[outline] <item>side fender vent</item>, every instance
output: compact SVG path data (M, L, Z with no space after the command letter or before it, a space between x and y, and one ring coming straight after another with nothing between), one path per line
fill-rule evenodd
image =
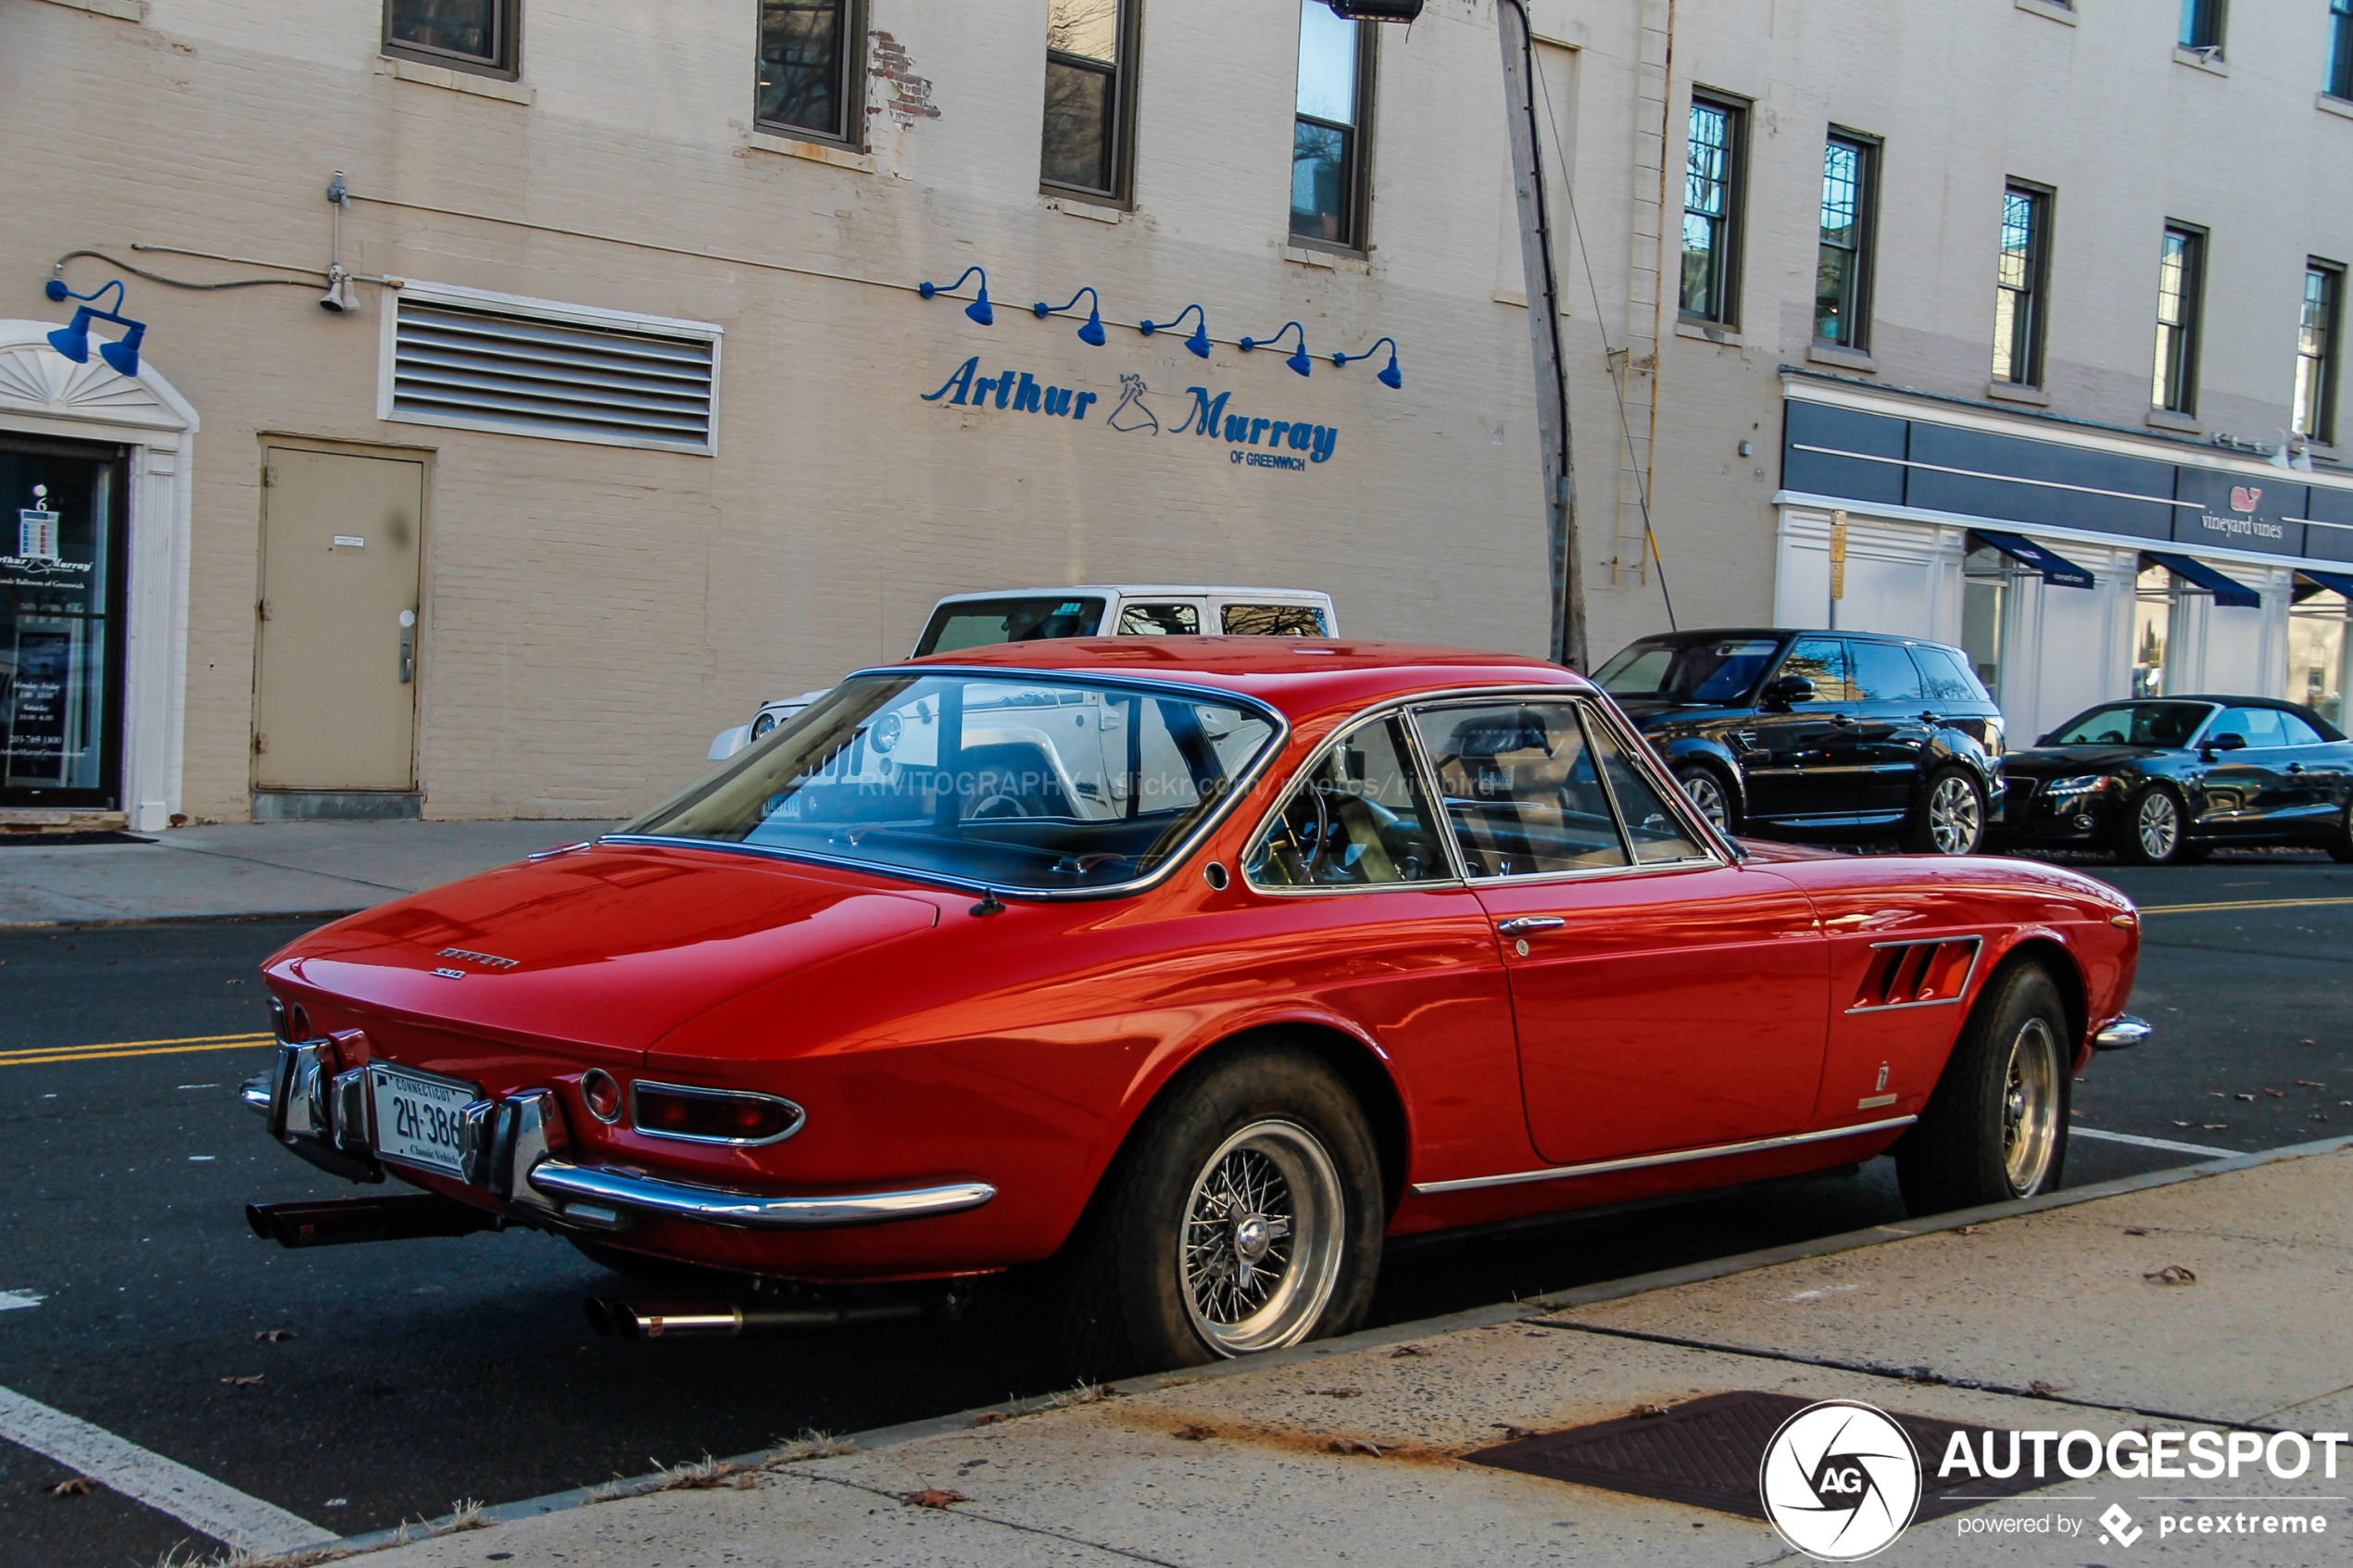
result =
M1873 944L1870 961L1848 1013L1958 1003L1967 993L1983 938L1971 935L1919 941Z

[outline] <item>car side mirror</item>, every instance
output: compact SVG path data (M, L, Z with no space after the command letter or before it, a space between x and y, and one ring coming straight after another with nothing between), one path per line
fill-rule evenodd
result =
M1783 705L1814 701L1817 697L1817 688L1809 678L1793 675L1780 677L1769 683L1763 695L1766 702Z
M2056 732L2050 732L2038 735L2033 744L2038 747L2047 746L2053 744Z
M2206 743L2203 748L2208 754L2244 749L2247 745L2246 736L2233 732L2214 736Z

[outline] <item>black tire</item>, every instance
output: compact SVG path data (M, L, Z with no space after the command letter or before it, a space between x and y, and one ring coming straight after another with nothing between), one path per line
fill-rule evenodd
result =
M1142 1116L1062 1258L1056 1314L1069 1371L1087 1383L1211 1361L1349 1332L1360 1323L1370 1303L1380 1261L1387 1210L1378 1153L1365 1118L1347 1085L1327 1063L1303 1049L1273 1040L1243 1047L1180 1077ZM1249 1208L1238 1210L1216 1197L1219 1173L1253 1189ZM1198 1261L1179 1254L1189 1230L1197 1238ZM1246 1294L1264 1288L1255 1311L1240 1311ZM1267 1256L1281 1256L1282 1272L1271 1274L1262 1265ZM1272 1219L1286 1225L1286 1234L1267 1239ZM1244 1268L1244 1252L1253 1246L1258 1262ZM1270 1171L1277 1179L1253 1187Z
M2339 863L2353 863L2353 802L2349 802L2340 816L2336 830L2325 842L2324 847L2332 859Z
M613 1273L641 1284L661 1287L693 1289L723 1293L745 1286L748 1276L689 1263L641 1254L567 1233L564 1238L587 1260Z
M2005 968L1987 984L1921 1115L1895 1148L1899 1185L1911 1214L1922 1215L2003 1202L2053 1190L2060 1182L2066 1151L2074 1052L2072 1031L2057 986L2040 964L2022 960Z
M2166 784L2151 782L2130 797L2118 826L2118 857L2127 865L2152 866L2181 862L2187 837L2188 813L2181 797Z
M1728 837L1738 835L1743 829L1737 788L1720 769L1709 763L1692 761L1675 767L1674 775L1694 805Z
M1921 792L1919 803L1904 825L1904 847L1913 854L1958 855L1976 853L1983 845L1987 831L1986 796L1982 785L1967 769L1948 766L1931 774Z

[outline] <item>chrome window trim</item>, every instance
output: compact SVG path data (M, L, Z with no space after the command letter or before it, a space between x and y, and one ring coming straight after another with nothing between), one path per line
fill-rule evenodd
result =
M1272 886L1256 883L1245 870L1252 850L1268 832L1299 788L1306 772L1336 746L1361 728L1391 717L1403 717L1407 760L1428 805L1442 802L1409 711L1420 696L1387 697L1345 718L1291 775L1245 838L1235 860L1243 883L1252 892L1277 897L1340 896L1460 888L1467 884L1464 863L1450 830L1441 822L1436 830L1451 875L1411 882L1320 886ZM1436 814L1444 817L1441 803Z
M1747 858L1695 812L1679 784L1658 768L1650 743L1618 724L1614 704L1593 701L1595 689L1554 685L1536 688L1503 688L1466 693L1460 699L1449 695L1433 701L1428 694L1408 700L1408 721L1425 766L1427 785L1439 804L1458 873L1473 887L1513 885L1734 865ZM1614 791L1597 759L1595 771L1620 836L1620 847L1629 858L1625 864L1490 876L1472 875L1437 781L1419 726L1422 712L1481 705L1488 701L1518 702L1538 695L1579 706L1580 721L1604 709L1612 716L1604 724L1631 765L1645 771L1667 808L1706 854L1670 861L1642 862L1633 858L1633 846Z
M1223 792L1227 798L1210 810L1152 872L1125 883L1092 888L1030 888L801 849L661 834L616 833L600 835L597 843L724 851L854 871L879 877L977 894L988 892L1012 901L1064 902L1122 897L1151 890L1181 869L1261 782L1288 746L1293 730L1288 716L1263 699L1239 691L1142 676L1109 676L1050 670L1026 672L1046 682L1209 698L1252 710L1272 723L1273 733L1255 759ZM834 688L866 676L909 675L916 679L937 674L1018 681L1026 671L981 666L924 664L873 667L853 671ZM820 706L813 703L762 739L767 745Z
M1701 1160L1830 1141L1907 1126L1919 1119L1912 1114L1863 1123L1687 1149L1488 1176L1412 1184L1417 1197L1556 1180Z
M628 1098L628 1130L642 1136L686 1143L733 1148L755 1148L771 1146L791 1138L806 1126L809 1118L805 1108L784 1097L758 1091L723 1089L638 1079L630 1082ZM678 1133L647 1128L639 1119L639 1095L647 1088L703 1099L761 1100L784 1106L795 1113L792 1122L783 1132L763 1138L737 1138Z

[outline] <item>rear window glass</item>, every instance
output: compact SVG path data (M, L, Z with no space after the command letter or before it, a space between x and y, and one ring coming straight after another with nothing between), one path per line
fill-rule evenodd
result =
M917 657L1013 642L1096 635L1106 604L1101 596L1069 595L954 602L937 607L914 652Z
M1910 651L1922 677L1926 696L1932 700L1946 703L1975 701L1989 702L1993 699L1979 679L1952 649L1933 645L1913 645Z
M1321 608L1313 605L1226 604L1221 609L1221 629L1225 634L1322 637L1329 635Z
M1849 644L1856 689L1858 700L1915 701L1922 696L1919 671L1901 645L1856 640Z
M1117 630L1118 635L1194 635L1200 633L1200 611L1196 606L1189 603L1131 603L1123 607Z

